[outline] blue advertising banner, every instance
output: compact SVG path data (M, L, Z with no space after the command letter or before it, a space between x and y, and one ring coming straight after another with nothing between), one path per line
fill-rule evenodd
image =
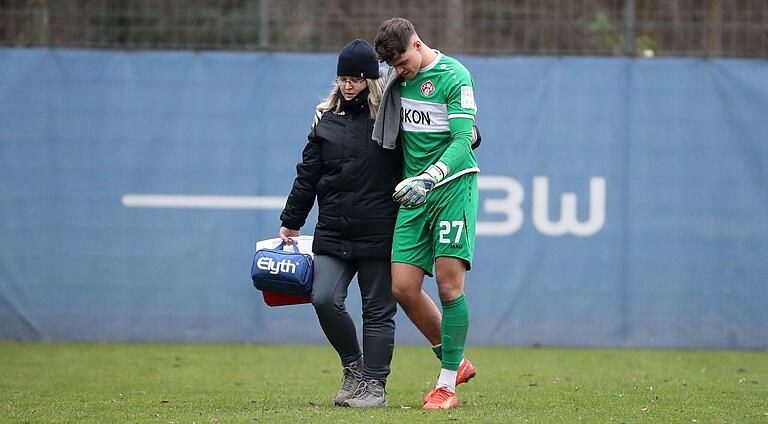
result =
M129 52L0 48L0 339L45 340L325 343L311 305L268 308L250 283L249 272L255 241L277 236L279 214L292 183L316 103L323 98L336 74L335 54ZM475 262L465 285L471 316L469 344L768 349L768 99L768 60L462 57L475 80L478 120L485 141L478 151L480 199ZM397 343L425 342L401 311L397 316ZM349 307L359 324L359 291L350 290ZM301 232L311 235L314 217ZM424 283L434 296L434 280Z

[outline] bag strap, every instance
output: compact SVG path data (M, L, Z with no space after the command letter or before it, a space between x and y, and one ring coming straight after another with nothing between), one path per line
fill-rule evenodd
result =
M300 253L298 249L298 244L297 242L292 240L291 247L292 245L295 253ZM275 249L282 250L284 250L285 242L281 242Z

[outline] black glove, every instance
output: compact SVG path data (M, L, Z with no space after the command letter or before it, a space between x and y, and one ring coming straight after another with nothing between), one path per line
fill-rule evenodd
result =
M473 124L472 129L472 142L471 146L472 150L476 149L480 146L482 139L481 135L478 128L475 124Z

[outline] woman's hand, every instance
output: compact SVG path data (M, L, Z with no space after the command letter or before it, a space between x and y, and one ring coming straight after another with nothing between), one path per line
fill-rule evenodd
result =
M284 227L280 227L279 234L279 236L284 243L289 244L289 245L293 243L293 240L289 237L298 237L300 236L300 232L299 230L295 230Z

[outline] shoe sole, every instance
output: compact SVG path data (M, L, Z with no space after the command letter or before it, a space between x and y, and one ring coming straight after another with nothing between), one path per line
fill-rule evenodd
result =
M447 406L427 407L426 406L426 405L421 408L424 410L439 410L450 409L454 409L458 407L458 401L457 403L452 405L450 404Z
M346 402L344 402L344 404L339 406L354 408L383 408L388 407L388 403L386 401L383 405L367 406L355 406L351 405Z
M333 403L336 406L344 406L344 403L348 400L352 398L352 396L348 396L350 397L346 397L339 401L336 400L336 398L334 398Z
M422 410L444 410L451 409L455 409L459 406L455 405L457 406L442 407L432 408L423 407Z

